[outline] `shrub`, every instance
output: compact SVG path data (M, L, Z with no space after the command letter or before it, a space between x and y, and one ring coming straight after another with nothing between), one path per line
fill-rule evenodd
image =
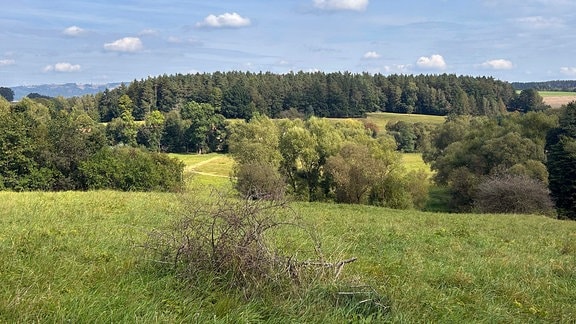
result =
M248 163L237 165L234 173L235 179L233 178L234 186L242 197L247 197L278 200L284 199L286 183L278 170L268 163L252 162L248 162Z
M117 147L115 148L104 148L87 160L81 163L79 167L84 189L92 190L105 189L114 189L126 191L178 191L184 186L183 173L184 166L181 161L159 153L151 153L140 149L127 147Z
M543 182L526 176L506 175L497 177L491 177L479 184L476 193L474 201L474 206L479 212L488 213L505 213L528 214L538 214L553 215L554 211L554 206L549 194L549 191Z
M301 255L318 256L319 246L312 232L301 225L296 214L292 211L284 200L265 200L248 197L238 200L227 194L214 191L209 199L210 203L194 201L188 196L183 196L183 215L166 230L156 230L151 232L144 246L146 251L152 254L152 259L158 261L160 265L167 265L181 277L191 282L209 277L218 278L225 284L238 288L249 289L269 284L282 284L293 281L299 282L304 279L303 263L279 251L272 242L271 233L277 233L285 226L293 226L303 229L304 236L311 241L309 252L302 249L302 239L294 243L295 248L294 253ZM291 245L283 240L282 246Z

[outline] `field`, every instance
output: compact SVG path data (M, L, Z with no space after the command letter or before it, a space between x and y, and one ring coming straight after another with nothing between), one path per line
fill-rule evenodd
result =
M539 93L543 98L545 103L549 105L553 108L558 108L573 101L576 101L576 92L568 92L546 91L539 91Z
M141 244L152 229L165 227L177 218L182 207L178 194L98 191L94 192L29 193L0 192L0 323L27 322L185 322L246 323L263 322L278 323L297 322L322 323L361 322L364 315L348 305L336 303L328 287L303 287L300 297L276 291L246 300L241 292L226 290L212 282L192 287L184 285L168 272L158 270L142 252ZM346 265L343 275L335 285L344 284L374 291L387 306L387 312L376 321L397 322L495 322L516 323L539 322L572 322L576 316L576 222L560 221L540 216L449 214L394 210L374 207L316 203L294 203L293 207L321 238L326 256L334 261L356 256L358 261ZM189 166L191 186L189 195L205 197L210 187L227 188L231 185L227 178L231 162L227 156L213 154L200 156L181 156ZM404 160L417 167L420 163L417 156L407 156Z
M365 120L373 123L378 126L379 130L384 130L387 123L392 122L402 121L411 123L415 123L419 122L427 124L441 124L445 122L445 117L443 116L421 115L417 114L384 113L368 113Z

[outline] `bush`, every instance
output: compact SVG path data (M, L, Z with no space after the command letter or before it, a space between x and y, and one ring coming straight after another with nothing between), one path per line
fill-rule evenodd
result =
M248 162L248 163L237 165L234 174L234 186L242 197L249 197L261 199L267 199L280 200L284 198L286 184L279 171L269 164L257 162Z
M474 201L474 206L479 212L488 213L505 213L528 214L535 214L554 215L554 205L550 197L549 192L545 184L541 181L530 178L526 176L505 175L498 177L490 177L479 185L477 189Z
M151 153L140 149L128 147L117 147L115 148L104 148L84 162L79 165L84 189L90 190L107 189L114 189L126 191L178 191L184 186L183 174L184 164L178 160L159 153Z
M271 284L283 285L292 282L301 282L307 273L303 267L303 263L280 252L272 242L271 234L276 233L286 226L294 226L303 229L304 236L310 240L309 251L302 251L302 239L293 242L295 251L299 255L318 256L319 246L312 232L299 224L298 217L283 200L266 200L249 198L238 200L227 194L213 191L208 203L193 200L188 196L183 196L183 216L166 230L158 230L151 232L144 246L146 251L152 254L152 259L168 267L186 280L192 282L206 278L218 278L223 284L249 290ZM286 241L282 241L282 246L291 245Z

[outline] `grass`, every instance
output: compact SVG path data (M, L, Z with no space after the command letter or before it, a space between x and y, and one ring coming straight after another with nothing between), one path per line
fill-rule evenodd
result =
M411 171L423 170L427 172L427 173L431 175L432 171L430 170L430 166L425 163L422 158L422 155L419 153L402 153L402 161L404 166L408 172Z
M539 93L543 98L544 103L551 106L553 108L558 108L571 102L576 100L576 92L572 92L550 91L539 91Z
M145 259L139 246L151 229L164 227L177 217L182 206L176 195L167 193L128 193L109 191L92 192L28 193L0 192L0 322L203 322L236 323L263 322L281 323L290 322L362 322L363 315L334 301L331 287L304 287L301 296L279 291L270 291L246 300L239 291L229 291L210 280L186 287L168 272L161 271ZM540 216L454 214L394 210L367 206L356 206L320 203L294 203L294 208L322 239L324 251L331 260L340 260L354 256L359 260L345 266L341 283L370 287L385 298L391 309L379 321L396 322L496 322L517 323L574 321L576 313L576 222L559 221ZM229 188L229 179L201 174L194 174L190 194L206 198L209 186ZM222 172L224 163L215 156L186 157L197 164L214 158L216 173Z
M545 98L548 97L565 97L567 96L572 97L576 96L576 92L566 91L538 91L539 95Z
M436 125L444 123L446 117L442 116L412 114L388 113L368 113L366 119L366 120L373 123L378 126L379 130L384 130L387 123L392 122L402 121L411 123L415 123L419 122L427 124L432 124Z

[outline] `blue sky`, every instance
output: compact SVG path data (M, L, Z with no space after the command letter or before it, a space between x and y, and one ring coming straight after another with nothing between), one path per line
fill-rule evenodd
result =
M576 1L572 0L285 0L178 0L172 1L150 0L17 0L3 6L0 12L0 86L31 85L49 83L101 83L127 81L165 74L225 71L270 71L276 73L295 71L342 71L390 74L428 74L451 73L467 75L485 75L508 81L538 81L576 78Z

